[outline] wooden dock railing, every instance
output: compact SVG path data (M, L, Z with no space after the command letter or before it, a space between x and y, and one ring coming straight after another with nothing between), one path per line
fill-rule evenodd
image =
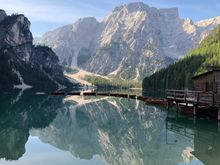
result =
M193 91L189 90L171 90L167 89L166 92L166 99L168 100L172 100L177 102L186 103L199 104L203 105L202 104L211 106L218 105L220 104L220 96L212 92Z

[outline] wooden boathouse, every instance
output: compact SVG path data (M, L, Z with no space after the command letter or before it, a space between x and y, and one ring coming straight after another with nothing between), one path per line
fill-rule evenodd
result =
M195 115L197 114L197 110L203 110L203 113L204 111L213 113L209 115L214 115L219 121L220 119L220 67L209 67L207 72L203 73L192 78L194 86L194 90L171 90L167 89L166 92L166 98L168 102L168 106L170 103L174 103L177 105L181 105L187 107L191 106L193 109L193 114Z

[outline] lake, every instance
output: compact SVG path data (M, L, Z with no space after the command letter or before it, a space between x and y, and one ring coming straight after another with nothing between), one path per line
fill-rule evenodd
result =
M53 96L35 92L35 91L28 90L23 92L1 92L0 97L0 165L37 165L41 164L46 165L111 165L183 165L217 165L220 161L220 130L217 122L211 121L207 119L197 119L185 117L172 112L168 113L165 107L158 107L146 105L141 101L122 98L109 97L77 96L66 97L62 96Z

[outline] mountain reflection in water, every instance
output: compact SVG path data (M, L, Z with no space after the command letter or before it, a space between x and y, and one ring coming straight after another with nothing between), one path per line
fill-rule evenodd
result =
M217 123L212 123L206 120L197 120L196 123L192 120L181 117L177 118L168 116L166 110L155 106L148 106L140 101L123 98L99 97L69 97L65 98L61 96L37 95L32 91L26 91L21 95L14 93L4 93L0 95L0 158L1 156L0 164L8 163L9 164L15 164L21 160L25 152L25 144L29 141L28 137L38 137L42 142L42 144L46 143L62 151L68 151L73 157L73 159L88 160L87 165L93 158L98 156L100 164L119 165L129 164L136 165L162 165L203 164L217 165L219 161L220 135L218 128ZM29 154L29 160L33 156ZM5 160L13 160L8 162ZM39 163L44 164L44 162Z

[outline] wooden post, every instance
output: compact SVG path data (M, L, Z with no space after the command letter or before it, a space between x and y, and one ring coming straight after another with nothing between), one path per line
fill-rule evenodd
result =
M193 111L193 115L196 116L197 109L197 105L195 103Z
M218 111L218 120L220 123L220 106L217 107Z
M197 104L199 104L200 97L200 93L198 91L197 96Z
M220 132L220 121L218 121L218 132Z
M186 108L188 106L187 97L188 90L186 91L185 92L185 98Z
M218 132L220 132L220 106L218 104L217 108L218 112L218 118L217 116L218 120Z
M177 101L176 103L176 111L178 114L179 110L179 105Z
M194 116L193 121L194 124L196 124L196 116Z
M168 99L167 104L167 109L169 112L170 103Z
M193 112L194 118L193 119L193 123L196 124L196 116L197 108L197 104L194 104Z
M215 104L215 93L213 91L212 96L212 106L216 105Z
M187 93L188 92L184 91L184 101L186 104L186 97Z

